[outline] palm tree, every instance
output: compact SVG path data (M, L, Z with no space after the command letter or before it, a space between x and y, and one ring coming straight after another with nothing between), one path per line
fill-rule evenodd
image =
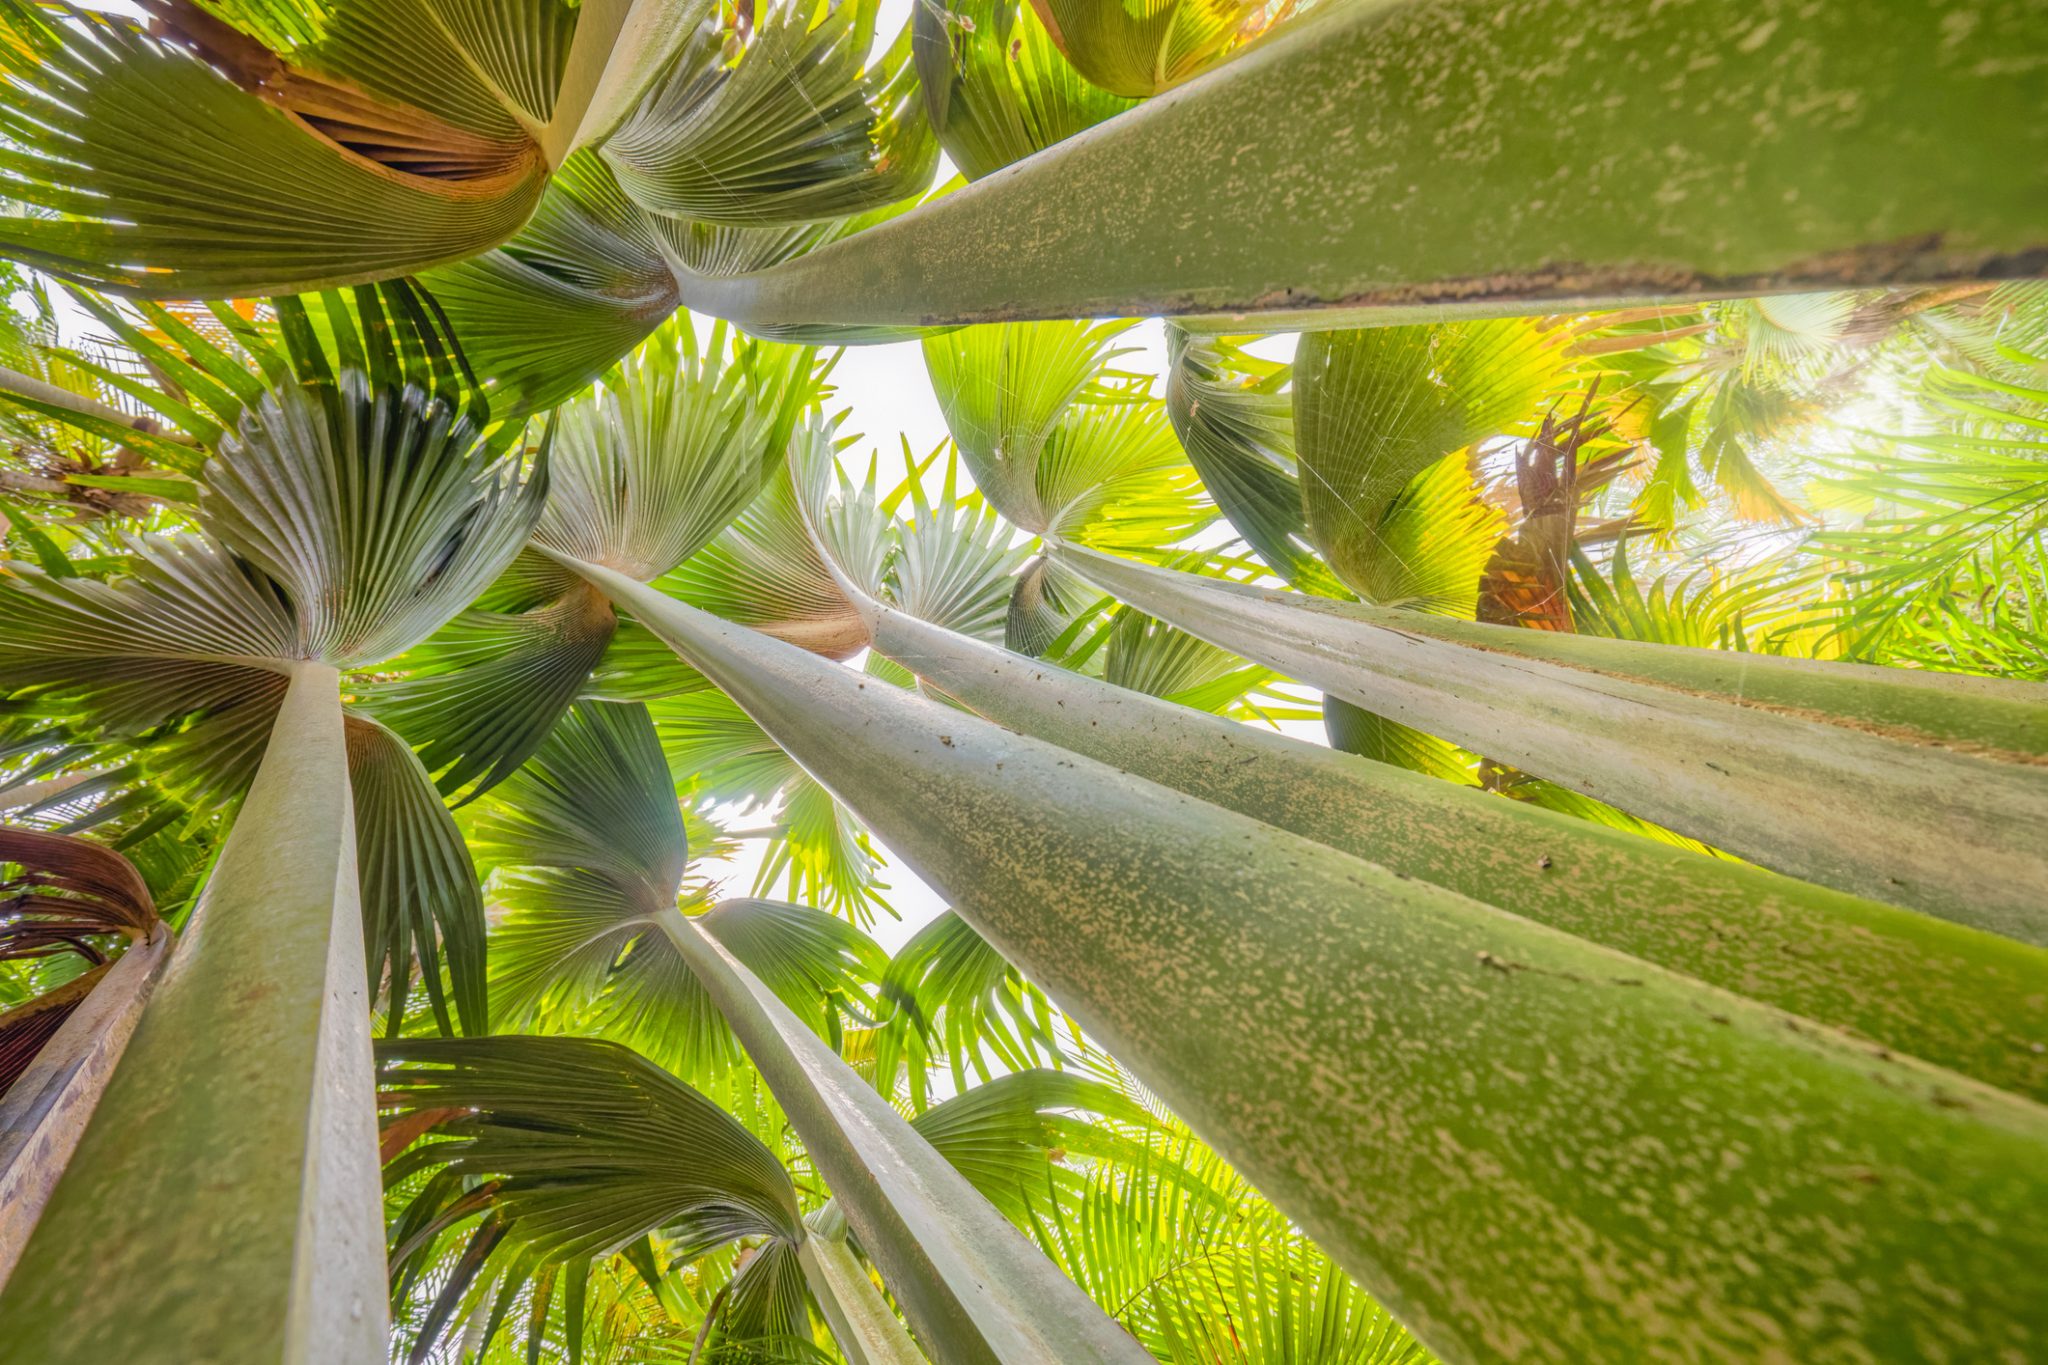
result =
M1793 24L1667 5L1589 27L1570 0L1498 5L929 4L879 42L873 3L693 6L654 0L144 0L145 21L0 0L1 253L70 284L107 344L60 347L33 321L0 330L8 561L0 570L0 790L21 822L125 850L180 938L124 1049L116 1021L37 1058L121 1057L0 1293L0 1360L366 1359L389 1349L388 1298L404 1354L995 1360L1383 1360L1449 1360L2038 1354L2048 935L2038 901L2048 713L2029 681L2034 296L1983 287L2040 259L2037 194L1978 145L1985 126L2040 140L2027 7L1824 6ZM1674 554L1700 513L1803 517L1767 439L1836 384L1845 346L1941 355L1955 426L1908 443L1921 465L1835 471L1876 513L1707 591L1635 582L1629 542ZM847 476L819 346L916 336L952 437L940 488ZM952 907L890 962L864 930L885 909L884 845ZM730 845L735 805L772 821L773 857L748 896L721 899L690 856ZM1106 315L1173 314L1168 384L1126 367ZM1346 754L1257 727L1324 711ZM1290 365L1248 337L1307 323ZM942 148L974 183L930 193Z
M1580 857L1609 870L1599 883L1616 889L1640 881L1650 904L1665 896L1657 879L1678 879L1684 898L1716 897L1727 914L1767 896L1768 913L1810 916L1799 941L1852 921L1861 940L1874 933L1900 935L1900 958L1886 961L1862 949L1841 952L1830 965L1843 973L1868 972L1874 982L1896 979L1907 956L1923 971L1943 953L1958 975L1939 1000L1979 1007L1978 1021L1944 1029L1936 1008L1839 1012L1873 992L1848 976L1825 986L1804 970L1769 988L1753 976L1773 955L1759 950L1720 965L1694 956L1676 961L1686 972L1720 978L1830 1022L1843 1022L2011 1091L2038 1093L2040 1080L2011 1059L2020 1049L1981 1046L2003 1018L2025 1017L2026 1000L1998 994L2002 979L2025 983L2039 971L2024 948L1828 892L1421 779L1404 787L1387 784L1369 764L1307 752L1292 740L1266 745L1250 730L1188 708L1207 684L1211 705L1234 706L1260 675L1183 636L1122 612L1092 627L1093 609L1077 612L1065 632L1100 643L1065 647L1064 656L1080 669L1099 656L1100 678L1002 652L989 642L1018 618L1006 600L1026 590L1017 551L990 532L996 524L987 505L947 488L935 502L907 489L901 499L837 481L829 463L830 429L814 419L794 419L784 427L791 463L770 479L744 521L716 537L716 522L673 538L675 520L637 516L632 503L686 477L702 487L703 445L685 435L709 422L718 430L746 431L748 407L734 407L731 385L697 380L704 362L686 360L675 341L656 341L649 357L666 357L661 366L622 370L616 390L650 406L632 410L600 395L593 411L674 411L669 426L624 419L586 423L583 438L570 417L557 427L549 510L514 514L534 530L534 556L514 563L507 548L496 553L510 571L484 600L558 602L572 583L548 566L558 563L636 617L634 626L680 647L695 671L661 663L619 623L592 659L580 654L568 696L587 687L653 697L647 704L547 702L540 745L507 761L506 780L487 786L467 817L469 842L496 868L491 881L514 915L502 924L497 989L503 1019L512 1026L578 1027L594 1021L658 1051L687 1073L733 1051L705 1030L715 1015L738 1035L804 1139L805 1152L835 1192L860 1192L883 1152L908 1141L886 1106L876 1108L878 1080L893 1090L896 1061L864 1080L828 1065L817 1034L846 1033L841 1007L819 1005L834 996L864 1011L883 1007L870 992L882 976L872 955L812 911L761 918L740 903L694 921L676 912L686 841L658 724L702 736L708 682L738 703L737 720L763 728L741 751L778 753L782 745L951 897L964 918L1061 1002L1206 1131L1229 1136L1224 1148L1297 1219L1342 1255L1359 1256L1358 1229L1388 1226L1388 1209L1357 1223L1302 1177L1304 1168L1275 1155L1327 1151L1331 1134L1346 1128L1305 1101L1373 1060L1374 1050L1348 1040L1346 1013L1287 1012L1254 1029L1181 975L1185 950L1170 948L1192 921L1224 926L1241 887L1259 886L1260 924L1211 935L1215 943L1241 942L1249 956L1234 959L1212 980L1234 993L1274 972L1272 999L1286 999L1280 980L1325 970L1352 930L1333 939L1322 909L1337 886L1371 886L1424 923L1441 923L1408 946L1417 985L1462 959L1484 987L1501 978L1502 1032L1475 1039L1476 1055L1501 1060L1506 1039L1574 1036L1593 1017L1611 1020L1618 1001L1642 1027L1701 1033L1737 1058L1731 1082L1784 1098L1770 1083L1792 1067L1830 1094L1826 1112L1862 1105L1864 1153L1878 1170L1904 1170L1882 1145L1932 1122L1944 1126L1946 1149L1997 1140L2007 1123L1988 1124L1974 1103L1968 1120L1870 1081L1855 1049L1832 1053L1783 1032L1768 1009L1716 996L1651 964L1685 945L1685 934L1661 945L1638 938L1624 944L1632 984L1619 994L1597 974L1598 951L1545 966L1569 942L1482 907L1581 917L1568 927L1597 940L1615 930L1586 920L1587 897L1552 892L1566 877L1530 876L1531 890L1506 890L1486 876L1445 887L1447 859L1417 858L1406 883L1388 880L1375 864L1392 855L1386 838L1360 844L1355 818L1305 823L1307 809L1385 811L1390 801L1409 804L1414 827L1443 829L1452 842L1467 819L1505 820L1498 846L1555 848L1547 873ZM1185 476L1155 453L1166 415L1132 386L1104 377L1100 337L1084 338L1077 378L1064 384L1048 411L1003 410L1004 430L990 441L963 424L959 445L970 469L999 451L1011 464L977 480L1032 529L1058 532L1066 542L1141 546L1152 532L1130 532L1131 523L1189 530L1203 522ZM930 1254L952 1220L907 1215L909 1192L888 1193L884 1184L879 1203L845 1202L844 1211L925 1341L949 1340L942 1304L964 1302L941 1287L954 1264ZM962 711L904 692L877 672L855 673L769 635L717 623L642 578L705 601L755 603L762 626L837 654L869 641L933 689L997 716L1031 736L1000 733ZM1289 1141L1247 1143L1243 1118L1215 1109L1217 1058L1231 1054L1247 1067L1232 1084L1280 1084L1300 1115ZM877 1030L867 1053L879 1060L933 1045L932 1020L960 1005L906 1007L920 973L895 976L900 1021ZM1544 1112L1560 1127L1538 1150L1573 1141L1573 1124L1614 1110L1599 1087L1615 1083L1619 1063L1605 1057L1573 1078L1575 1103ZM487 650L450 663L417 675L457 699L475 695L469 675L489 676L496 655ZM1406 1086L1395 1075L1379 1090L1377 1108L1413 1124L1429 1112L1428 1090ZM716 923L809 930L795 938L743 936L720 951L697 927ZM634 774L640 816L610 805L590 779ZM1411 1168L1354 1189L1377 1204L1391 1192L1434 1188ZM1232 786L1215 776L1227 768L1239 729L1259 780ZM1535 969L1565 972L1566 990L1532 997L1511 984ZM759 443L726 439L719 468L760 469ZM232 484L239 446L221 450L202 470L206 487ZM407 679L384 680L372 671L356 704L379 710L379 690L413 687ZM1285 914L1299 927L1276 937L1298 955L1273 961L1272 925ZM1155 772L1168 788L1112 772L1091 755L1104 755L1128 770ZM1037 1320L1047 1310L1043 1296L1022 1295L1011 1313ZM751 370L750 393L781 393L763 374L804 374L796 370ZM1004 780L992 789L970 772L992 761L1004 764ZM1207 750L1227 757L1202 777L1184 764ZM826 953L821 965L791 973L791 952ZM22 678L35 687L55 666L39 655ZM1038 686L1024 690L1001 681L1021 669L1036 670ZM174 771L184 751L176 742L149 761ZM1365 981L1403 959L1377 948ZM1012 435L1021 420L1035 421L1047 434L1035 443ZM1103 410L1062 417L1071 393ZM1028 1261L1014 1261L1003 1284L1029 1284ZM672 575L670 561L678 552L699 565L693 574ZM1409 992L1398 987L1373 1007L1379 1019ZM1355 1147L1335 1169L1371 1170ZM1131 686L1148 686L1181 702L1148 702ZM420 714L461 715L465 703L456 699ZM1153 860L1162 846L1183 850L1167 870ZM938 1275L930 1291L919 1291L920 1262ZM1193 808L1168 789L1176 782L1201 798ZM20 590L33 602L49 592L30 578ZM1005 344L999 330L972 334L983 346ZM463 640L472 628L459 617L443 628ZM1467 1121L1485 1122L1493 1102L1480 1100ZM1743 1124L1753 1107L1730 1104L1729 1121ZM648 536L669 537L666 548L638 553ZM295 308L281 307L278 326L298 326ZM974 408L965 393L954 405L956 422ZM1300 792L1322 793L1290 810L1287 799ZM1130 938L1144 924L1169 939ZM1127 1014L1119 1001L1147 1001L1140 1015ZM1477 929L1488 947L1458 948ZM618 489L625 501L604 502L592 493ZM1403 1310L1426 1321L1426 1306L1403 1302ZM674 992L691 977L704 995ZM1895 1226L1888 1208L1871 1232ZM1951 1073L1942 1087L1977 1085ZM1071 712L1062 729L1042 715ZM1282 1071L1289 1056L1313 1071ZM510 1237L505 1255L530 1256ZM1156 986L1133 994L1131 983L1150 979ZM864 957L868 964L857 977L844 974ZM1303 1036L1327 1040L1303 1053ZM1974 1090L1987 1107L1998 1090ZM1461 803L1453 810L1430 807L1448 798ZM412 789L427 791L424 765ZM1485 559L1468 557L1475 578ZM969 1329L990 1343L988 1326ZM948 622L985 638L949 631ZM1170 898L1180 909L1156 914ZM908 503L911 520L893 518Z

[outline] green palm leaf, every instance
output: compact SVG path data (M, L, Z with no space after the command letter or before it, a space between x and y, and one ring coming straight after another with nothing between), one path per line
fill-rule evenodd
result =
M592 594L571 589L522 611L468 610L391 664L405 676L366 682L360 695L363 708L408 737L444 794L471 799L506 779L533 753L600 666L620 624L608 605Z
M266 49L184 6L164 5L190 46L145 33L134 21L99 14L55 14L25 0L0 5L0 75L13 95L0 115L0 163L25 197L64 216L0 219L0 249L52 273L124 292L214 297L290 292L372 281L467 257L513 235L538 201L547 175L538 150L503 109L488 117L468 101L450 123L467 69L442 49L417 52L430 73L405 93L448 92L438 112L359 94L310 73L296 73ZM172 156L180 169L174 177L161 172ZM257 88L286 91L265 99Z
M949 458L938 497L927 497L917 470L913 470L903 486L911 501L911 517L896 527L896 553L890 561L883 597L919 618L974 637L989 639L1001 637L1016 575L1028 556L1012 543L1012 531L978 495L958 493L956 453Z
M727 46L745 35L708 23L686 46L673 69L602 146L628 196L650 211L698 221L749 227L847 216L894 202L927 187L936 164L937 146L917 99L908 28L873 70L862 70L875 19L871 0L828 5L812 0L788 0L765 7L738 57L727 57Z
M1293 398L1283 391L1291 377L1291 367L1254 356L1228 337L1201 335L1169 324L1166 402L1177 435L1208 491L1233 526L1277 574L1309 591L1336 587L1310 547L1295 448Z
M1065 1059L1055 1032L1054 1009L1042 993L1028 982L974 929L949 909L918 931L890 961L882 981L882 998L892 1011L873 1039L877 1086L893 1092L898 1069L906 1069L911 1105L920 1111L928 1105L929 1072L935 1052L943 1055L956 1091L967 1091L969 1068L984 1083L994 1080L997 1070L1022 1071Z
M914 1117L910 1125L981 1193L1014 1221L1027 1224L1035 1210L1043 1206L1048 1186L1077 1183L1066 1162L1090 1159L1131 1161L1148 1155L1143 1139L1159 1126L1157 1119L1121 1090L1102 1081L1058 1071L1035 1069L1007 1073L945 1100Z
M463 1178L493 1182L489 1201L518 1237L550 1261L585 1260L617 1251L656 1229L665 1229L690 1255L736 1238L757 1235L796 1241L803 1235L794 1187L780 1161L723 1108L618 1044L592 1039L526 1036L462 1040L391 1040L380 1044L379 1091L406 1113L452 1111L433 1126L437 1137L411 1149L386 1174L395 1181L429 1165L444 1165Z
M686 321L660 330L604 382L561 410L552 434L548 498L532 529L535 543L612 564L640 577L656 577L692 557L753 501L781 457L800 414L816 393L809 350L737 338L720 326L701 344ZM445 792L475 795L502 780L531 754L572 701L586 690L618 631L617 618L605 603L534 555L527 555L492 589L490 606L468 612L395 665L407 675L365 689L370 708L410 738ZM630 660L622 660L616 674L597 688L610 695L633 690ZM668 669L651 690L689 685Z
M1481 506L1455 453L1538 417L1538 403L1564 366L1559 341L1524 319L1495 322L1307 334L1296 359L1294 390L1296 436L1308 535L1346 585L1375 602L1410 605L1447 614L1471 615L1479 576L1504 524Z
M110 584L83 577L56 578L25 566L0 576L0 597L15 628L0 640L0 686L45 714L74 717L101 733L155 744L175 787L223 804L245 789L254 774L289 676L281 661L292 657L299 641L288 607L249 576L229 555L191 537L133 541L127 577Z
M293 603L298 639L315 656L350 667L385 660L428 637L489 585L510 564L540 516L548 485L543 477L522 482L470 421L412 390L373 389L362 374L348 370L327 393L296 387L276 387L252 408L204 472L199 519L210 535L277 585Z
M642 705L577 703L526 765L492 795L471 822L471 844L481 862L493 869L492 896L508 913L493 945L500 1020L517 1026L539 1018L581 1023L636 1047L687 1077L713 1078L740 1060L732 1035L658 925L679 913L679 895L701 906L702 892L684 890L689 854L685 822L656 729ZM865 933L822 911L775 901L727 901L695 914L694 921L742 960L818 1033L836 1037L843 1012L862 1017L884 959Z
M760 497L716 540L659 581L664 591L832 658L846 658L867 644L866 624L840 584L842 574L867 582L879 579L886 547L874 534L872 513L842 499L839 514L828 517L825 505L835 474L830 425L808 418L793 439L788 467L775 471ZM818 539L836 529L840 560L829 561Z
M932 383L951 434L978 487L1011 522L1035 533L1043 533L1047 518L1036 487L1039 459L1066 407L1101 380L1106 367L1119 353L1110 344L1129 324L1052 322L970 327L925 340L923 348Z
M1182 538L1211 518L1161 405L1109 366L1118 354L1109 344L1128 324L1047 322L971 327L925 340L925 359L946 422L980 492L1009 522L1033 533L1098 545L1155 546ZM1016 582L1006 629L1007 639L1032 653L1046 649L1072 624L1084 604L1064 576L1044 566L1033 566Z
M539 543L559 552L610 565L643 580L659 577L697 552L755 500L767 476L778 467L799 414L816 396L809 350L733 337L719 324L701 345L687 322L659 331L610 377L560 411L549 500L534 533Z
M570 397L634 347L674 313L682 298L657 230L618 187L610 169L594 150L572 156L558 171L529 221L518 234L492 251L424 273L419 282L443 308L473 365L496 383L499 405L511 414L543 410Z
M1136 5L1125 0L1032 0L1033 6L1062 52L1096 85L1120 95L1143 99L1193 76L1215 61L1240 35L1260 6L1253 0L1147 0Z
M366 953L373 979L382 974L388 982L387 1033L396 1038L404 1031L414 959L418 960L420 981L442 1033L480 1034L488 1030L484 907L477 879L461 835L419 761L397 735L363 716L350 716L346 724L350 785L354 806L359 889L365 925Z
M1043 150L1136 104L1089 81L1063 55L1033 8L1019 0L962 0L948 5L929 0L913 10L914 52L927 114L949 159L971 180Z

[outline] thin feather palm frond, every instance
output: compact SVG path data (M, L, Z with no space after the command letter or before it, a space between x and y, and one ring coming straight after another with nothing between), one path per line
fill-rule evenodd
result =
M1832 625L1859 657L1872 657L1895 632L1918 642L1907 647L1923 659L1940 659L1934 622L1950 621L1964 637L1980 637L1994 620L2023 624L2037 614L2040 544L2048 529L2048 390L1963 371L1938 369L1928 379L1928 395L1948 417L1947 430L1895 439L1883 456L1838 460L1826 482L1831 490L1870 509L1858 527L1816 534L1807 544L1808 554L1845 565L1837 574L1845 590ZM1951 658L1966 659L1972 650L1967 645ZM2022 656L2019 676L2031 676Z

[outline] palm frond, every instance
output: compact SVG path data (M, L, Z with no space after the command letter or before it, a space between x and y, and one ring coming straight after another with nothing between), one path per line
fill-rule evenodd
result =
M401 676L372 678L362 684L357 698L366 711L406 736L444 794L475 798L510 776L544 741L571 703L589 686L620 626L608 603L571 585L557 598L515 612L469 609L388 665Z
M1293 367L1254 356L1232 337L1200 335L1169 323L1165 402L1176 432L1203 485L1231 523L1274 572L1304 591L1342 592L1310 548L1295 446L1293 398L1287 390Z
M1039 497L1038 472L1041 455L1067 407L1100 379L1114 353L1110 343L1129 325L1121 323L1052 322L993 325L967 328L926 339L923 349L928 370L947 425L976 485L1009 521L1037 535L1048 530L1052 511Z
M192 5L163 0L154 9L162 25L151 32L127 18L8 0L1 8L0 76L12 94L0 116L0 161L17 195L58 216L13 216L0 221L0 250L58 276L139 295L219 297L279 294L372 281L447 263L489 248L516 232L541 195L547 171L538 149L503 108L463 97L480 88L463 61L425 39L436 28L424 14L402 46L420 76L401 95L362 92L288 60ZM166 160L176 160L179 175L162 175Z
M560 411L548 502L534 533L540 545L586 561L605 564L647 581L664 574L702 548L754 500L780 461L799 412L815 397L809 350L731 337L722 324L701 345L687 321L660 330L610 377Z
M1259 0L1167 0L1138 7L1111 0L1030 0L1058 47L1089 81L1114 94L1138 98L1154 95L1199 73L1220 58L1232 45L1265 26L1259 21L1292 11L1292 3L1275 6L1262 15Z
M553 1262L606 1256L661 1228L691 1254L748 1235L799 1241L803 1234L795 1189L777 1157L717 1104L621 1045L585 1038L510 1036L465 1040L389 1040L379 1044L379 1086L386 1108L434 1119L426 1141L406 1147L387 1167L387 1180L402 1180L421 1170L444 1166L463 1179L485 1182L487 1197L465 1203L494 1209L512 1236Z
M484 905L474 869L459 830L416 756L396 734L366 717L350 715L345 726L355 818L359 886L370 971L386 976L386 1029L393 1038L404 1033L414 960L419 963L419 980L442 1033L482 1034L488 1027Z
M1062 1071L1031 1069L1001 1075L924 1110L911 1120L912 1127L980 1192L1014 1221L1026 1224L1035 1210L1043 1206L1048 1188L1078 1184L1078 1175L1067 1163L1093 1159L1129 1163L1147 1158L1149 1134L1159 1126L1155 1117L1120 1089L1106 1082Z
M905 1070L912 1108L923 1110L929 1102L929 1073L937 1054L942 1056L956 1091L967 1091L970 1069L983 1083L993 1080L998 1071L1026 1071L1048 1061L1061 1065L1066 1060L1056 1033L1054 1009L1041 991L1026 981L975 929L949 910L940 914L911 938L889 963L881 984L883 1002L892 1010L872 1040L877 1086L893 1094L899 1069Z
M0 598L14 627L0 641L0 687L45 715L73 717L96 731L152 746L176 788L220 806L238 796L252 778L288 680L278 661L292 657L299 640L287 606L224 553L191 536L132 541L126 576L111 583L83 577L58 577L22 566L0 575Z
M881 563L862 565L848 552L851 538L840 535L836 562L828 561L817 524L818 476L832 477L831 426L812 417L796 432L789 466L776 471L759 497L711 544L656 583L666 593L831 658L845 658L867 645L867 627L859 609L841 587L841 575L869 583L880 581ZM879 551L882 543L864 534L860 541Z
M897 528L897 552L889 565L886 599L917 618L981 639L1001 637L1017 575L1027 555L1011 543L1011 531L977 495L960 496L957 483L957 453L949 457L939 496L927 498L916 469L905 482L912 506L910 519Z
M1481 506L1461 509L1458 484L1465 473L1456 453L1536 419L1538 402L1565 364L1559 339L1526 320L1308 334L1302 339L1294 376L1296 440L1308 534L1341 579L1369 600L1401 602L1451 614L1470 614L1491 541L1502 527Z
M750 227L842 217L894 202L926 188L936 167L937 145L918 101L907 28L874 69L862 71L874 21L873 5L862 0L830 5L803 0L765 5L750 35L714 22L701 26L670 71L603 145L603 153L631 199L651 211L701 222Z
M927 113L946 155L971 181L1042 150L1135 105L1136 101L1093 85L1064 56L1034 9L1020 0L928 0L913 11L914 54Z

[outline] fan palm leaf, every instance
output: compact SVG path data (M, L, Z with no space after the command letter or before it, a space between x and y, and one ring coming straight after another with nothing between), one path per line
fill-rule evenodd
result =
M815 390L810 350L736 338L719 326L700 344L686 320L659 331L607 380L559 411L546 504L531 528L535 544L590 557L651 579L693 556L758 499ZM444 792L476 796L517 769L600 668L619 628L610 606L530 553L477 605L396 665L405 676L365 688L367 706L413 741ZM618 693L625 681L614 677L603 690Z
M971 180L1032 155L1134 106L1137 101L1111 92L1085 78L1062 53L1035 9L1019 0L966 0L958 4L921 3L913 13L914 53L927 113L949 159Z
M1495 322L1307 334L1294 367L1295 432L1307 535L1345 584L1370 601L1469 617L1474 609L1480 573L1504 526L1482 503L1456 454L1536 420L1538 404L1565 365L1559 338L1522 319Z
M291 675L307 659L346 669L374 665L427 637L511 563L541 511L545 477L521 478L517 455L505 451L519 430L488 427L488 408L457 379L441 338L392 291L395 327L374 295L324 301L317 316L300 302L280 304L275 334L237 320L222 347L158 309L171 345L151 344L207 415L181 403L188 420L212 432L194 517L200 533L136 541L124 576L109 582L23 570L0 581L0 592L41 628L0 660L0 681L47 713L80 717L103 733L148 744L175 789L214 809L235 802L253 779ZM481 905L448 817L404 745L365 721L354 728L364 912L370 944L388 950L391 1027L401 1028L415 958L431 1004L447 1022L440 967L453 973L453 1003L465 1027L482 1023Z
M741 958L819 1033L836 1034L844 1010L865 1017L867 999L884 966L880 951L858 929L820 911L776 902L734 901L703 909L701 891L685 889L690 849L668 764L645 706L582 702L573 707L530 761L471 820L471 847L492 873L492 895L507 915L495 939L493 963L501 1021L517 1025L544 1017L581 1021L646 1052L684 1077L712 1079L740 1060L732 1034L658 928L688 898L699 924Z
M1139 7L1110 0L1032 0L1032 6L1061 50L1091 82L1116 94L1142 99L1188 79L1215 61L1227 47L1259 28L1253 19L1260 6L1245 0L1157 0ZM1279 7L1282 14L1293 6Z

